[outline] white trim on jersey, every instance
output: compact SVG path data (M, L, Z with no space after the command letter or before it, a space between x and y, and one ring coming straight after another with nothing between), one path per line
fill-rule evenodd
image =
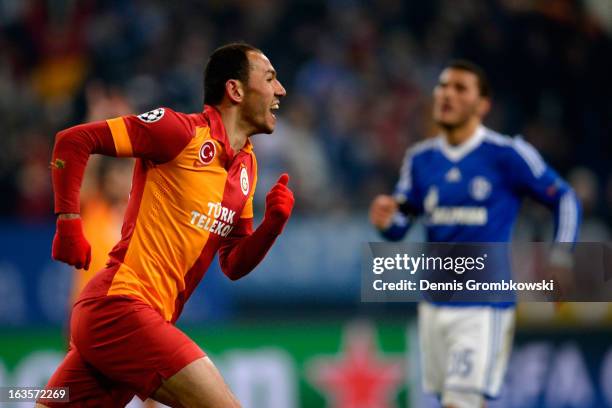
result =
M399 191L395 198L400 202L404 202L406 199L406 193L412 189L412 158L416 155L424 151L435 147L436 139L427 139L416 144L406 151L402 166L400 170L400 177L396 189Z
M397 189L399 192L399 194L404 194L409 191L412 187L412 177L411 173L412 163L412 154L411 150L408 150L405 155L402 166L400 170L400 177L397 185ZM405 196L403 200L405 202Z
M473 135L472 135L464 142L456 146L451 145L444 136L439 136L439 143L440 149L446 158L453 162L457 162L479 146L486 135L486 130L483 125L479 125Z
M573 242L576 235L578 212L576 201L573 191L570 190L563 195L560 200L559 211L559 217L557 231L555 238L555 242Z
M546 164L536 149L532 145L527 142L520 136L512 138L500 134L489 129L487 129L485 139L495 144L502 146L511 146L519 155L523 159L530 169L534 177L538 178L546 171Z
M530 144L526 142L523 138L519 137L515 137L512 144L515 150L523 159L526 162L534 176L534 177L538 178L544 173L546 169L546 165L544 161L540 155L534 147Z
M511 146L513 142L512 140L513 139L508 136L503 135L492 130L487 128L484 129L486 129L485 140L494 144L501 146Z

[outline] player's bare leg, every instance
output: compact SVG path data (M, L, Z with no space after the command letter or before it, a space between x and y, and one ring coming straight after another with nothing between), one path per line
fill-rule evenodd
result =
M39 403L36 403L35 406L35 408L48 408L48 407Z
M144 408L150 408L157 407L156 401L169 407L176 408L183 408L183 406L167 391L161 387L155 392L154 399L149 398L143 403Z
M204 357L189 364L163 383L161 387L154 393L153 398L167 405L174 401L179 404L178 407L203 408L240 408L241 406L237 399L232 393L219 372L212 362L208 357ZM176 407L177 405L170 405Z
M170 395L166 396L163 396L167 398L163 400L158 400L157 402L161 403L170 407L180 407L180 404L173 399ZM143 402L143 408L156 408L159 406L158 405L155 400L153 400L149 398Z

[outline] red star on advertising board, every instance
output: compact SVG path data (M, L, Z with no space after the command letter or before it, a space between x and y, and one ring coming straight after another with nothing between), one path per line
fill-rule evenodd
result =
M378 351L378 346L375 341L372 326L360 324L349 326L345 331L342 350L334 357L318 357L310 362L307 369L308 378L325 394L331 408L387 408L396 407L395 398L402 384L403 373L402 360L383 358Z

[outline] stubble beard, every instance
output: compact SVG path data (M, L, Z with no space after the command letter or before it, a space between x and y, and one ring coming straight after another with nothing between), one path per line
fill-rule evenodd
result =
M469 122L472 116L475 112L474 108L473 111L461 117L453 122L445 122L442 120L434 120L437 126L439 126L443 131L448 132L452 132L467 125Z

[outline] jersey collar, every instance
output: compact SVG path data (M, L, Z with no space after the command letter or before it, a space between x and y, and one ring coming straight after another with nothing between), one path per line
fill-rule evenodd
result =
M230 158L234 156L234 152L229 141L228 136L219 111L213 106L205 104L203 113L208 123L211 130L211 137L220 142L224 146L225 150ZM252 144L249 138L241 150L247 153L252 153Z
M460 160L480 145L485 136L486 131L485 126L479 125L473 135L469 137L466 141L459 145L454 146L448 143L444 135L439 136L439 146L442 153L446 158L453 162L456 162Z

